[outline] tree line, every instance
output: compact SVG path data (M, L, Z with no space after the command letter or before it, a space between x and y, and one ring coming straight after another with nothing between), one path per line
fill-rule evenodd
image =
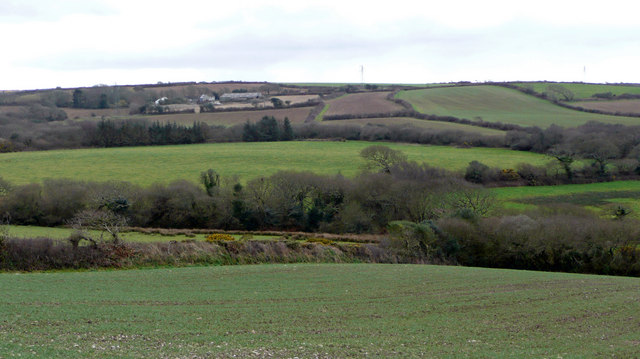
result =
M353 178L287 171L242 182L235 178L222 178L213 170L202 171L199 182L180 181L143 187L121 182L94 183L69 180L47 180L40 184L14 186L0 180L0 210L6 223L45 226L67 225L77 229L68 241L75 246L86 239L97 246L96 239L87 235L87 228L101 228L113 244L121 243L119 232L126 226L176 228L208 228L254 230L272 230L341 233L387 233L384 240L374 247L367 247L368 254L375 250L386 261L441 263L494 267L628 275L640 275L640 222L620 215L607 220L575 206L541 206L535 210L516 215L501 212L490 192L451 172L406 160L402 153L380 146L364 149L361 154L369 168Z

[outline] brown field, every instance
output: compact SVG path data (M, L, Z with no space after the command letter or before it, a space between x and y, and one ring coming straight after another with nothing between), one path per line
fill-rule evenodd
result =
M280 99L284 102L289 101L293 104L303 103L308 101L311 100L316 100L320 97L317 95L284 95L280 96L273 96L271 97L276 97Z
M266 116L273 116L280 121L287 117L293 123L303 123L312 108L313 107L304 107L300 108L274 109L269 109L258 111L240 111L224 112L202 113L197 114L193 113L161 115L137 116L135 118L143 118L150 121L169 122L175 122L179 124L191 125L195 121L206 123L210 125L220 125L229 126L243 123L247 121L255 122Z
M26 110L28 108L25 106L0 106L0 114L17 113L19 113Z
M227 103L219 105L215 105L216 110L217 109L234 109L241 108L250 109L254 107L251 103L235 102L232 103ZM258 107L263 108L273 107L271 103L261 102L258 105Z
M129 116L129 108L102 109L85 109L67 108L62 109L66 112L69 119L75 119L77 118L82 119L86 119L95 117L99 118L103 116L108 117L112 117Z
M328 101L329 107L325 115L358 114L363 114L386 113L405 109L403 107L386 99L390 92L371 92L369 93L362 93L350 94L333 99Z
M624 100L611 100L589 101L583 101L571 103L571 105L582 107L586 109L590 109L604 111L612 113L620 112L621 113L631 113L640 114L640 99L626 99Z
M295 104L304 103L310 100L315 100L320 97L317 95L284 95L280 96L271 96L277 98L278 98L284 102L289 100L291 104ZM233 102L231 103L224 103L221 105L216 105L215 108L218 109L247 108L252 108L255 106L251 103L245 102ZM270 101L271 97L264 97L262 101L258 103L257 107L262 108L273 108L273 103Z
M369 124L374 125L384 125L388 126L393 125L409 125L420 128L427 128L436 131L459 131L483 135L496 136L503 136L507 133L504 131L474 126L455 123L423 120L403 117L392 117L390 118L378 118L356 119L345 120L327 121L323 122L323 124L365 125Z

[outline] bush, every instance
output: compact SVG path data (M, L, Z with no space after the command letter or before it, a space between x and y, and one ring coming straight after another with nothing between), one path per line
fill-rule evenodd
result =
M235 239L234 237L228 234L222 234L218 233L216 234L212 234L206 237L206 242L213 243L217 243L225 241L234 241Z
M311 243L318 243L320 244L329 246L334 245L334 242L328 239L324 238L311 237L306 240L306 242Z
M465 175L464 177L467 181L480 184L484 183L490 179L490 168L486 165L474 160L474 161L470 162L468 166L465 171Z

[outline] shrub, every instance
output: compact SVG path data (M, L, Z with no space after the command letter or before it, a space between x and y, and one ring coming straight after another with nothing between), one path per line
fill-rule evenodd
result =
M489 171L490 173L490 168L484 164L474 160L475 161L471 161L466 169L464 179L470 182L477 183L481 184L488 180L490 176Z
M334 245L334 242L328 239L324 238L311 237L306 240L306 242L311 243L318 243L324 245L331 246L329 245Z
M210 243L217 243L225 241L234 241L235 239L234 237L228 234L224 234L216 233L217 234L212 234L208 236L207 236L205 240Z

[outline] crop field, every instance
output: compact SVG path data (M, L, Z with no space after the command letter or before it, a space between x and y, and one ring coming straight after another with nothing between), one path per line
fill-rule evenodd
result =
M324 141L293 141L289 142L223 143L190 145L41 151L0 154L0 176L15 184L39 182L47 178L71 178L90 181L127 181L143 185L149 185L156 182L167 183L174 180L183 179L197 181L201 172L213 168L223 176L237 175L243 180L269 175L281 170L310 171L323 174L333 174L341 173L346 176L353 176L361 170L364 162L359 155L361 149L380 142L350 141L346 142ZM433 166L462 171L472 160L478 160L490 166L514 168L518 163L525 162L540 166L549 161L548 157L533 153L494 148L457 148L445 146L431 146L385 143L388 147L406 152L410 160L428 163Z
M550 85L560 85L568 89L574 93L576 99L582 99L591 98L594 94L610 92L615 95L620 95L625 93L632 94L640 94L640 85L633 86L633 85L598 84L574 83L553 83L536 82L532 83L514 83L514 85L531 88L536 92L541 93L545 92L547 87Z
M356 119L329 121L323 123L330 124L361 125L382 125L387 126L400 125L398 126L409 125L421 128L430 129L436 131L459 131L476 134L490 136L505 136L506 132L499 130L450 122L432 121L403 117L394 117L390 118L374 118Z
M632 357L638 353L640 326L640 279L632 278L423 265L331 264L288 264L107 271L0 274L0 291L6 294L0 302L0 352L5 357L65 358L154 357L419 357L498 357L502 358L545 357Z
M617 123L625 125L640 125L640 119L626 117L603 115L581 112L557 106L547 101L514 90L496 86L468 86L404 91L400 92L397 96L413 104L417 111L424 113L445 116L452 116L465 119L507 123L525 126L536 126L545 128L553 124L565 127L575 127L590 121L598 121L606 123Z
M587 184L578 184L551 186L515 187L492 188L492 192L498 200L502 201L505 208L521 209L532 208L538 205L561 204L573 204L588 208L605 215L612 211L613 207L619 204L631 210L631 217L640 218L640 181L617 181Z
M623 113L633 113L640 114L640 100L634 99L629 99L625 100L611 100L589 101L572 102L571 105L582 107L586 109L591 109L609 112L614 113L618 112Z
M405 109L402 106L388 100L387 97L391 92L370 92L368 93L361 93L349 94L327 101L329 108L325 114L326 115L359 114L364 114L387 113Z

